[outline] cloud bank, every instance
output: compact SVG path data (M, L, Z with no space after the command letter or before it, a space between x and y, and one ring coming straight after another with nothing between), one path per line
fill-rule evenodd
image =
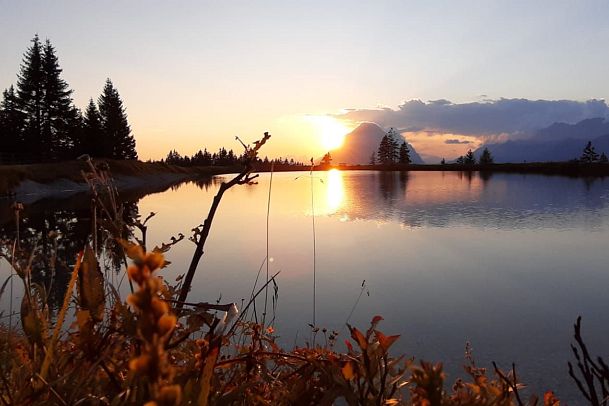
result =
M452 139L448 139L443 142L446 144L469 144L472 142L467 140Z
M502 99L468 103L453 103L445 99L425 102L418 100L407 101L396 109L387 108L379 109L350 109L334 117L355 122L367 121L376 123L386 128L391 127L407 129L423 130L438 133L461 134L482 137L497 135L531 134L538 129L546 127L556 122L575 123L588 118L600 117L609 119L609 107L604 100L593 99L588 101L507 99Z

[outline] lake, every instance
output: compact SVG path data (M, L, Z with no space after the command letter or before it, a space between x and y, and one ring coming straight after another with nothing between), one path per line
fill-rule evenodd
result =
M515 361L521 380L538 393L552 388L563 400L581 401L567 370L574 320L582 314L584 337L593 354L609 356L609 294L609 180L509 174L488 174L453 172L385 172L332 170L327 172L274 173L268 221L269 274L279 273L276 308L273 313L273 288L269 292L268 319L274 318L279 341L287 347L308 341L313 320L314 266L315 270L315 325L341 332L340 343L348 336L345 321L364 329L375 314L385 318L379 328L387 334L402 334L394 350L422 359L445 362L449 384L462 372L465 344L470 341L477 364L491 368L492 359L506 370ZM233 187L224 195L188 300L241 304L248 299L267 250L267 214L270 174L261 174L258 184ZM203 222L220 181L231 177L226 175L208 182L186 183L162 192L134 196L140 214L157 213L149 222L149 247L180 233L190 236L192 228ZM26 207L25 215L49 226L47 218L61 212L65 218L88 216L88 196L73 196L68 199L43 200ZM172 264L164 274L171 281L186 271L195 245L185 239L166 255ZM261 315L264 292L256 304ZM68 228L74 232L79 223L74 220ZM266 279L266 266L262 266L261 281ZM7 207L2 218L8 229ZM7 294L0 304L7 310ZM7 270L6 264L1 265L4 280Z

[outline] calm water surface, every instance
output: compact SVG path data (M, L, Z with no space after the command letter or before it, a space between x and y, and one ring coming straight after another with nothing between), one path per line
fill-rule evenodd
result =
M280 272L275 324L283 345L302 344L310 335L309 323L313 321L313 221L315 225L316 258L316 325L343 332L341 341L346 337L345 321L357 303L349 323L366 328L370 319L377 314L385 318L380 327L385 333L402 335L395 348L398 352L445 363L451 382L462 370L465 342L471 342L478 365L489 366L492 359L507 368L515 361L521 377L537 392L552 388L566 400L580 400L567 372L573 321L582 314L584 337L595 354L609 356L609 271L609 181L494 173L491 177L453 172L431 172L391 173L330 171L314 173L312 180L307 173L280 173L273 176L269 223L270 273ZM249 297L257 272L266 255L266 221L269 175L262 174L257 185L235 187L226 193L216 217L189 299L195 301L240 302ZM204 219L218 183L203 188L191 183L160 193L147 195L137 203L141 215L152 211L158 214L149 223L149 240L156 245L179 233L187 234ZM171 280L186 270L195 245L185 239L167 255L172 264L166 277ZM64 207L65 203L47 201L46 206Z

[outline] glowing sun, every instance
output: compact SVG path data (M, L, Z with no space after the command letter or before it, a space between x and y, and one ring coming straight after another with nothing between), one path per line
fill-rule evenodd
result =
M352 130L346 126L340 121L328 116L308 116L307 119L312 124L313 128L319 139L324 150L329 151L339 148L344 143L345 135Z

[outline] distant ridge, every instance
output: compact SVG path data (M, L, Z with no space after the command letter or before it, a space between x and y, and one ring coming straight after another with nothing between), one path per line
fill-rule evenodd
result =
M381 140L386 133L379 125L370 122L366 122L360 124L351 132L345 136L345 140L343 144L340 148L331 151L332 158L334 163L359 164L369 164L372 153L376 153ZM424 162L412 145L407 142L410 152L410 156L413 163L418 164L423 164Z
M538 130L531 138L504 142L506 143L484 144L473 153L478 159L483 149L488 148L497 163L548 162L568 161L580 157L587 141L591 141L597 153L604 152L609 155L609 123L603 118L584 119L576 124L555 123L545 128Z

